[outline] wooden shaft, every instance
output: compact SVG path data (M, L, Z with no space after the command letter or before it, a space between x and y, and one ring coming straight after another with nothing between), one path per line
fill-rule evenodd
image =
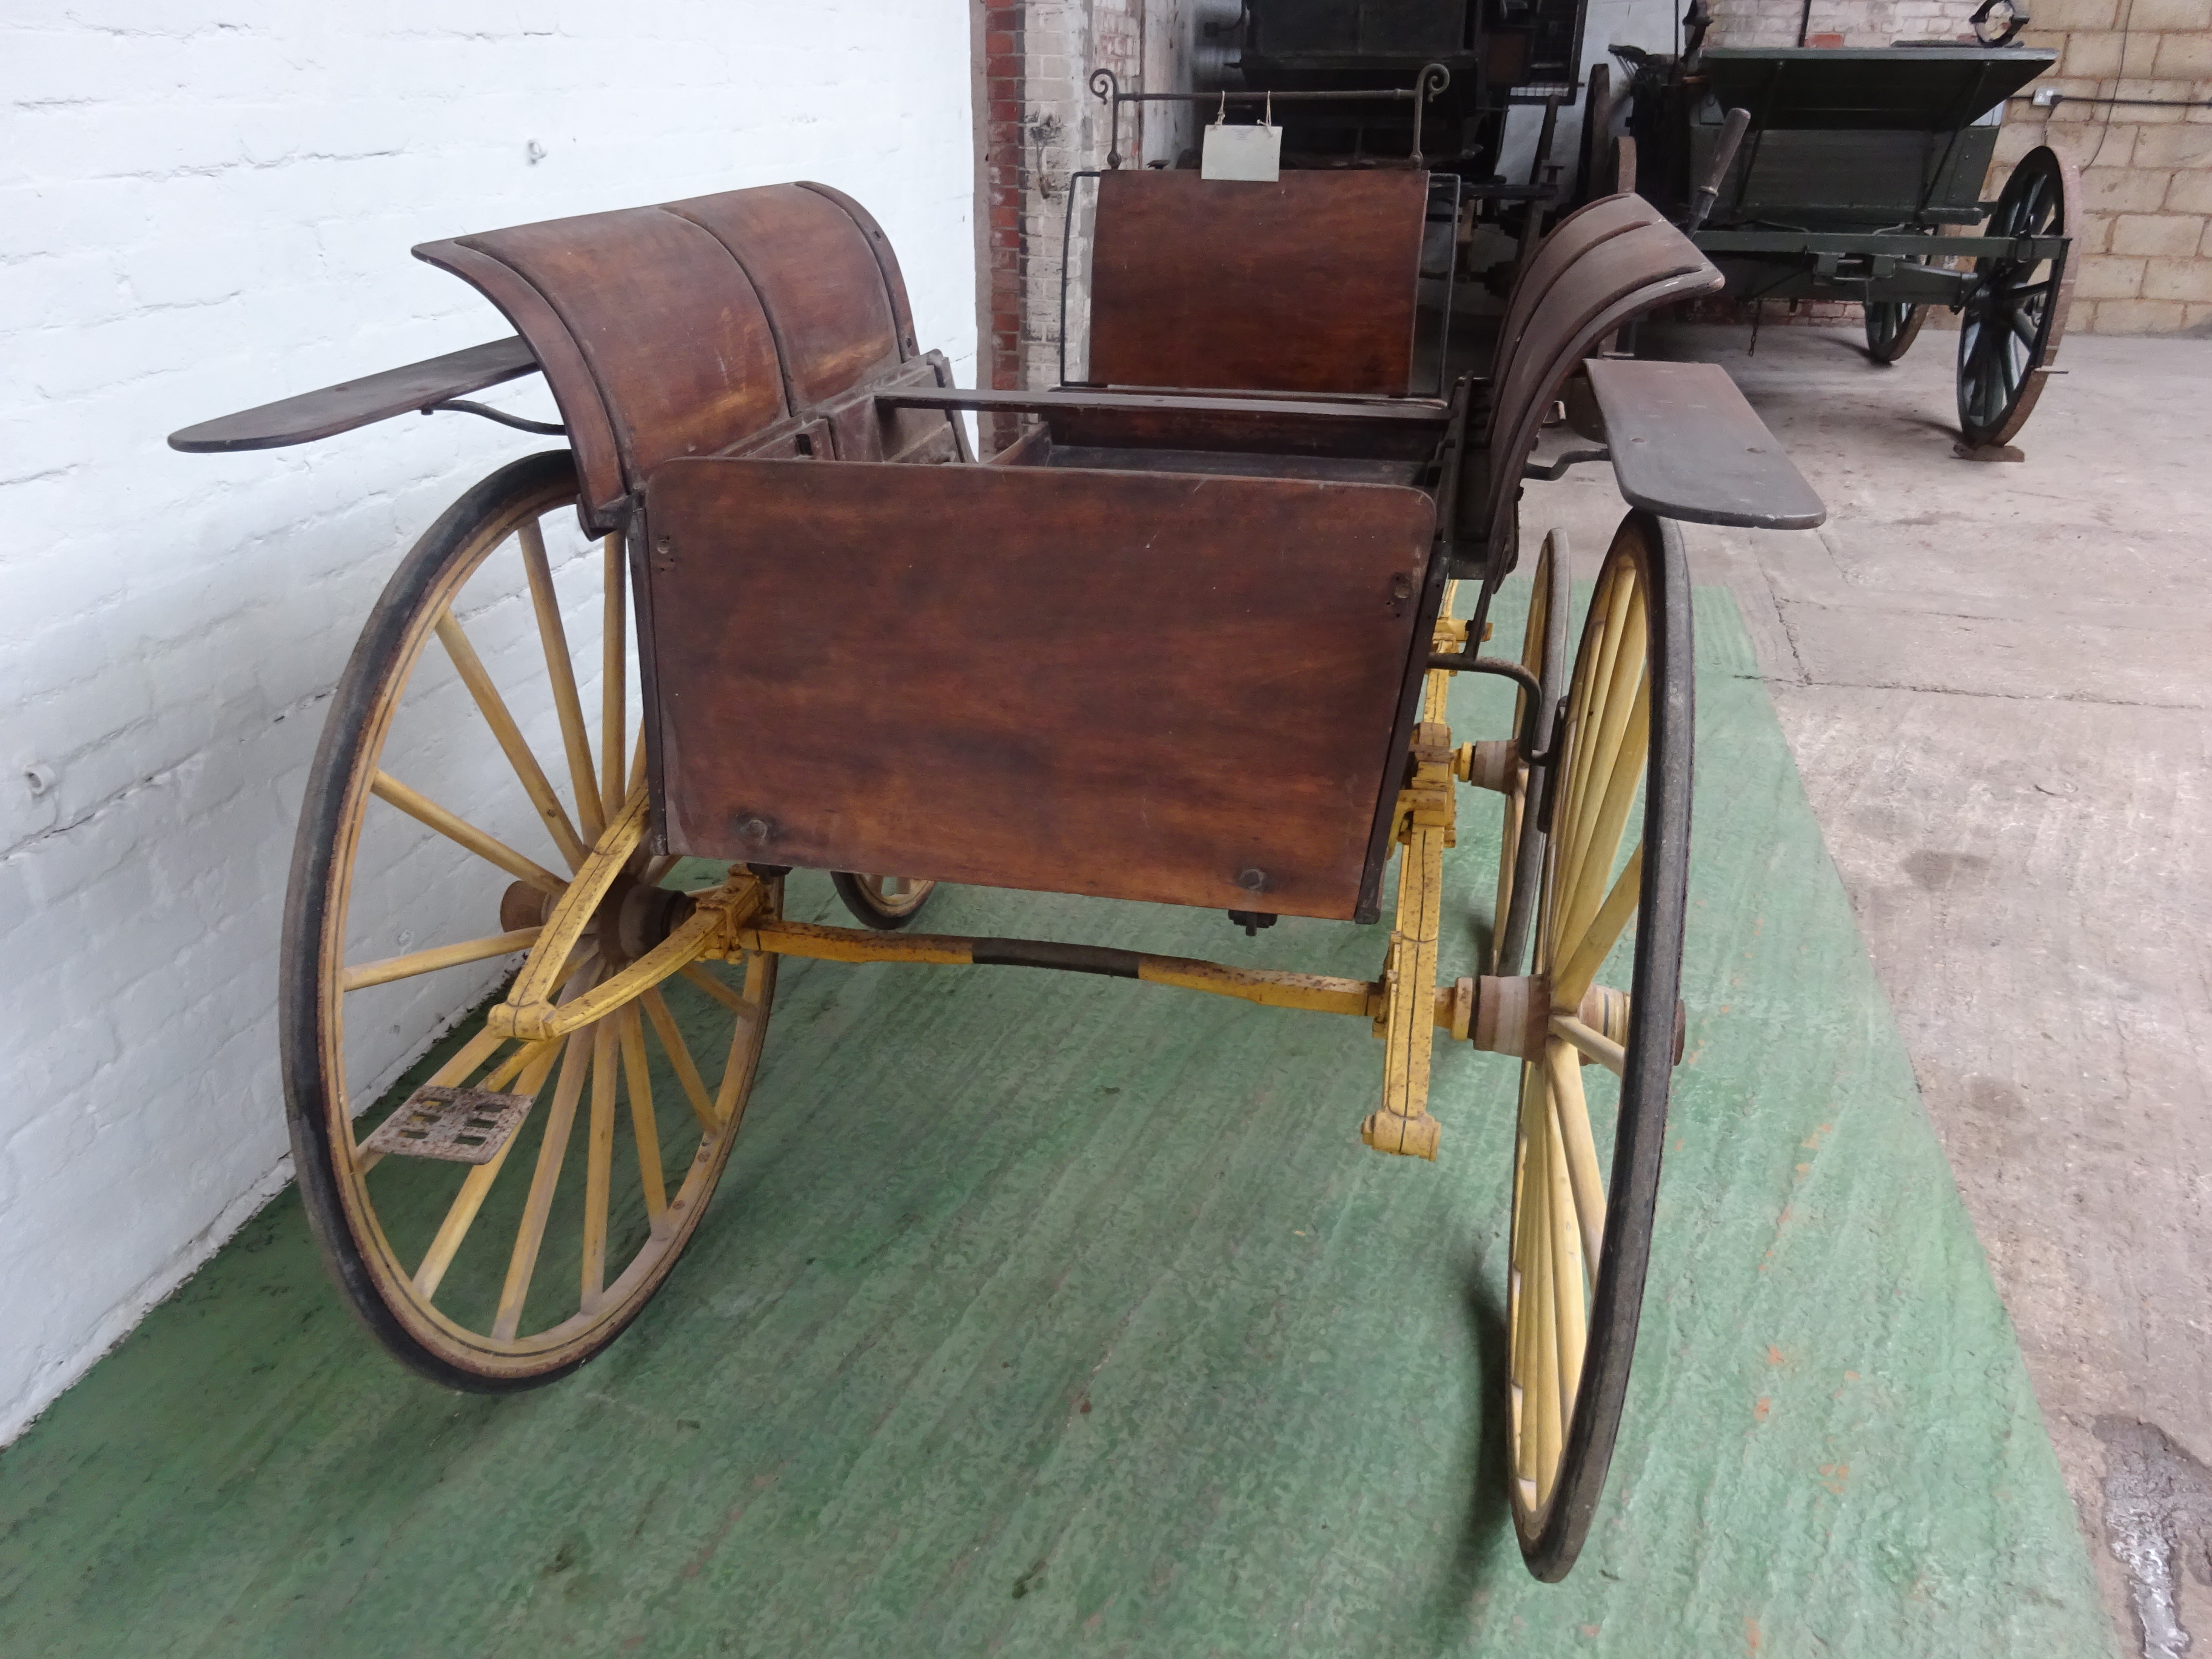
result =
M562 878L380 769L372 781L372 792L380 799L530 885L556 896L566 891L568 884Z
M675 929L654 948L571 1001L558 1005L505 1003L487 1013L487 1024L511 1024L515 1036L536 1039L561 1036L611 1014L636 998L642 991L674 975L706 949L714 933L724 924L717 912L702 908Z
M1367 982L1343 978L1238 967L1205 961L1052 942L895 933L777 921L756 923L737 930L735 943L743 949L770 954L847 962L1038 967L1134 979L1247 1000L1265 1006L1371 1018L1372 988ZM1431 1019L1436 1014L1431 992Z
M557 1035L596 1015L571 1018L559 1030L526 1029L550 1018L552 994L567 976L567 963L644 832L647 802L641 790L613 825L605 830L556 903L504 1002L487 1015L487 1027L510 1035L540 1037Z

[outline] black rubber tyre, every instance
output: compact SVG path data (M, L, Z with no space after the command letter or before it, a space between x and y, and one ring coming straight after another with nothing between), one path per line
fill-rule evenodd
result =
M832 872L833 884L848 911L867 927L885 931L905 928L917 915L938 885L934 881L908 881L904 892L894 896L884 891L886 883L907 878L860 875L842 871Z
M1525 1564L1538 1579L1556 1583L1572 1568L1602 1492L1626 1394L1648 1264L1673 1068L1681 1050L1678 1010L1688 869L1694 708L1690 586L1677 527L1639 510L1623 520L1601 571L1570 687L1569 726L1548 807L1544 908L1537 933L1534 969L1556 987L1589 941L1601 959L1619 936L1599 921L1576 924L1601 891L1634 895L1632 964L1627 1000L1593 988L1587 995L1608 1004L1597 1022L1626 1051L1609 1106L1602 1089L1611 1073L1590 1066L1599 1087L1586 1096L1576 1050L1556 1032L1562 1012L1589 1013L1581 995L1569 1012L1553 992L1554 1024L1541 1059L1524 1062L1521 1115L1516 1124L1509 1287L1509 1498ZM1631 571L1644 608L1648 738L1638 776L1631 746L1637 720L1632 713L1607 762L1603 700L1589 690L1613 580ZM1632 790L1642 795L1640 880L1627 884L1618 828L1606 843L1615 776L1626 781L1618 810L1632 822ZM1550 1318L1553 1391L1550 1463L1541 1468L1543 1320ZM1577 1306L1584 1310L1580 1365L1567 1363L1574 1345L1562 1334ZM1554 1263L1574 1275L1572 1305L1552 1296ZM1584 1105L1583 1156L1564 1106ZM1609 1152L1600 1227L1591 1200ZM1584 1267L1589 1239L1598 1240L1595 1273Z
M400 917L463 933L537 926L567 877L532 888L432 833L392 800L392 779L430 780L430 793L471 780L482 786L453 809L505 843L528 857L574 863L603 801L544 815L511 769L459 678L416 671L438 652L441 619L483 673L501 671L511 685L533 656L510 624L532 613L520 581L539 520L573 509L578 489L572 456L564 451L536 454L501 468L457 500L403 560L381 595L337 685L307 785L285 906L279 983L280 1052L289 1133L302 1201L331 1273L353 1310L390 1353L435 1383L471 1392L501 1393L554 1382L604 1350L644 1308L693 1234L726 1164L757 1065L774 988L775 958L746 957L742 993L714 975L655 988L664 1110L621 1078L599 1081L629 1060L631 1029L645 1078L656 1075L636 1002L586 1029L584 1042L544 1045L542 1072L521 1046L492 1048L448 1085L530 1095L534 1104L489 1171L482 1193L453 1235L468 1168L418 1156L358 1157L348 1061L362 1093L382 1090L389 1063L348 1050L402 1028L372 1014L380 989L421 997L414 1018L444 1006L461 1016L462 1056L480 1040L482 984L450 991L450 963L362 985L348 941L383 939ZM679 1103L673 1048L717 1038L729 1054L720 1074L705 1073L710 1106L728 1105L718 1132ZM510 1318L504 1310L524 1232L503 1257L497 1225L537 1202L500 1180L532 1180L532 1144L547 1193ZM462 621L462 589L479 573L503 595L468 617L481 638L500 634L503 648L476 657ZM592 1075L585 1175L550 1126L576 1124L584 1074ZM536 1272L544 1250L562 1257L574 1243L581 1267L567 1316L557 1275ZM627 1098L635 1134L607 1142L597 1133ZM568 1226L580 1183L599 1231L594 1257L591 1216ZM558 1064L562 1077L550 1108L538 1103ZM605 550L602 573L622 573L619 546ZM598 981L586 952L571 986ZM647 854L639 851L630 887L640 892ZM616 1192L609 1173L627 1168L635 1179ZM612 1062L592 1045L602 1027ZM535 653L550 679L553 652ZM518 1080L496 1080L508 1060Z

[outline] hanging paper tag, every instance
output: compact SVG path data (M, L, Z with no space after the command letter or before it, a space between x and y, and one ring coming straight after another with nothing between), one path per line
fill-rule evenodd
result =
M1204 129L1201 157L1201 178L1210 179L1272 182L1279 180L1281 128L1272 125L1230 125L1216 124Z

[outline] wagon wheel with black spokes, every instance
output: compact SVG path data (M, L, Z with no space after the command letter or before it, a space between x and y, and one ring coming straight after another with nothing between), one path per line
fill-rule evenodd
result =
M640 994L608 985L611 976L690 924L694 890L744 885L749 902L774 915L781 884L651 855L644 846L643 757L633 714L635 643L620 539L593 546L577 535L573 459L562 451L514 462L469 490L415 546L387 585L337 686L308 783L285 913L279 1012L288 1114L301 1196L336 1279L370 1330L401 1360L446 1386L492 1392L550 1382L598 1353L638 1314L690 1239L726 1164L750 1089L775 983L773 957L695 962ZM607 1005L579 1030L544 1041L503 1039L488 1029L486 1000L547 927L572 879L608 882L572 952L547 969L564 1001L591 996ZM447 1052L407 1100L380 1120L356 1115L405 1070L415 1035L459 1015Z
M1553 774L1532 981L1549 1000L1525 1048L1514 1150L1508 1296L1510 1507L1525 1560L1538 1578L1556 1582L1573 1565L1604 1483L1625 1397L1647 1266L1672 1070L1680 1054L1679 996L1690 823L1692 651L1687 574L1676 526L1638 511L1623 521L1601 571L1572 669L1562 752ZM1632 928L1626 994L1598 982Z
M1974 267L1976 283L1964 308L1958 352L1957 406L1962 437L1972 448L2006 444L2021 429L2035 406L2060 345L2074 281L2073 249L2081 238L2081 182L2074 162L2049 147L2039 147L2025 155L2008 177L1984 235L2008 240L2065 238L2068 248L2057 258L2018 260L2008 255L1977 258Z

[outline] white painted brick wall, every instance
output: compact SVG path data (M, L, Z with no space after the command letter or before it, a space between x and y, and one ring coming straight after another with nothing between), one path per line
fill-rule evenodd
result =
M453 416L395 421L301 448L225 458L175 454L162 438L193 421L499 336L504 325L469 289L407 256L415 241L545 217L799 177L837 185L870 206L900 251L921 334L973 382L975 303L969 11L960 0L388 0L373 8L246 0L183 9L151 0L18 0L0 22L0 316L9 371L0 380L0 1441L12 1437L286 1179L272 1008L279 914L299 799L329 691L380 586L413 538L476 477L544 443ZM418 1050L444 999L416 999L398 1013L393 1054ZM550 416L539 381L488 394L521 412Z

